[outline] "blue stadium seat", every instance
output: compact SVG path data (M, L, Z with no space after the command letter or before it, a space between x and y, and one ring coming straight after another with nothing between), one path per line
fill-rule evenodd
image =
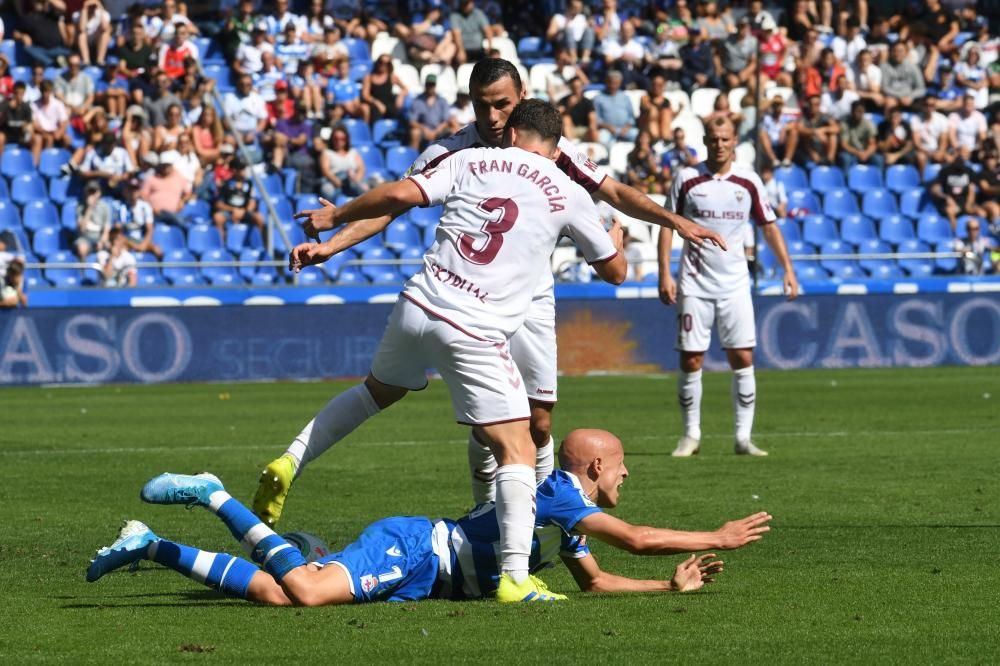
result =
M31 201L39 201L48 199L47 189L44 178L35 173L17 175L11 180L11 199L16 203L23 205Z
M919 218L923 213L936 213L936 209L928 197L924 188L916 188L901 192L899 199L899 208L901 213L913 219Z
M360 84L363 80L372 70L372 63L367 61L359 61L357 62L353 62L350 66L350 72L349 76L351 81L355 83L357 90L357 96L360 96Z
M284 193L287 197L292 198L296 197L298 186L298 171L293 168L284 168L282 171L282 177L284 188Z
M826 242L839 239L839 233L836 225L832 219L822 215L811 215L803 218L802 235L803 240L815 246L819 246Z
M291 203L282 193L281 195L271 196L268 198L279 220L283 223L290 223L294 222L294 216L295 212ZM266 221L270 213L268 207L263 199L258 199L258 210L263 215Z
M55 205L48 201L38 200L34 200L26 203L22 211L22 218L23 224L26 229L33 230L49 227L56 228L60 228L60 217Z
M40 161L38 169L39 173L49 178L57 177L61 175L61 168L70 161L71 153L63 148L49 148L41 151Z
M422 244L424 248L430 248L436 240L437 225L428 225L423 228L422 239Z
M28 242L28 239L25 231L23 227L16 227L4 230L14 237L16 248L19 253L28 254L32 253L32 244Z
M22 225L18 207L12 201L0 199L0 230L4 230L18 228Z
M862 210L864 214L873 218L879 219L889 215L894 215L898 213L895 196L888 189L873 189L868 191L863 195L862 206Z
M79 181L68 176L52 177L49 182L49 198L54 204L62 205L71 199L75 201L82 193L80 186Z
M824 197L823 213L828 216L838 220L840 220L849 215L857 214L861 211L858 208L857 201L854 195L851 191L844 189L829 191Z
M929 183L937 178L937 176L942 167L943 164L931 162L926 165L923 172L923 183Z
M927 258L906 258L898 260L898 264L910 277L928 277L933 274L934 266L934 260ZM901 253L906 253L929 252L930 248L924 243L915 239L911 239L900 242L896 250Z
M175 286L188 286L204 284L204 280L200 276L196 267L165 267L162 271L163 277L171 284ZM197 259L186 249L175 249L164 252L164 261L169 262L193 262Z
M793 267L799 280L827 280L830 276L828 272L814 261L800 261L798 262L793 262Z
M300 212L306 210L317 209L323 207L317 195L305 193L306 194L299 194L295 199L295 212Z
M397 178L401 177L409 168L419 155L418 151L408 146L398 146L387 149L385 155L386 167L391 174Z
M902 279L906 277L902 270L898 266L891 262L878 265L868 272L871 279L896 280Z
M793 240L802 240L801 228L799 224L795 219L785 218L779 218L776 223L781 231L783 236L786 241Z
M886 187L897 194L901 194L906 191L921 186L920 174L913 165L899 164L887 167L885 175L886 179Z
M854 279L865 276L860 266L856 260L842 259L821 259L820 265L835 277L845 279ZM848 243L838 240L832 240L823 244L820 251L821 255L842 255L854 253L854 248Z
M265 194L272 198L284 198L284 184L280 175L273 173L269 173L260 180Z
M5 39L0 42L0 52L8 61L12 67L19 63L17 55L17 43L12 39ZM13 35L13 31L9 25L6 29Z
M400 123L395 119L380 119L373 124L373 139L374 143L385 148L390 140L393 144L398 145L398 140L394 140L387 138L394 135L398 129Z
M222 239L217 228L213 225L209 224L197 224L188 229L187 247L193 254L200 257L210 251L223 249Z
M808 214L816 214L822 212L822 207L819 200L814 192L808 189L795 189L787 191L788 201L788 207L789 211L797 209L804 211Z
M386 230L384 244L388 247L398 252L408 247L422 247L421 229L412 223L403 218L393 221Z
M864 241L877 239L877 232L874 222L868 217L861 215L851 215L846 217L841 221L840 228L840 235L841 239L849 243L856 245Z
M214 80L219 88L233 88L234 82L232 72L228 66L223 63L219 64L210 64L206 63L203 69L205 77L209 79Z
M0 177L0 200L5 201L10 201L10 194L7 182L4 178Z
M362 39L350 38L345 38L340 42L347 48L349 60L353 63L360 62L371 63L372 59L367 41Z
M793 164L786 167L779 167L774 170L775 179L784 184L787 191L808 189L809 185L809 181L806 172L797 165Z
M810 186L813 190L822 194L835 189L843 189L846 185L843 173L839 168L823 165L818 165L811 170L810 175Z
M16 145L11 144L6 146L0 158L0 174L10 179L20 175L36 173L31 152L31 151Z
M202 224L206 224L210 222L212 217L211 209L207 201L200 199L194 199L185 204L180 211L180 216L188 225Z
M255 274L258 272L258 267L251 264L264 259L264 251L260 248L252 248L246 247L239 252L238 259L240 263L238 270L241 277L247 282L252 282Z
M367 172L376 169L384 169L385 165L382 152L378 147L370 144L362 144L360 145L352 145L360 154L365 164Z
M201 268L202 275L214 286L243 284L243 280L234 266L211 266L203 265ZM201 262L217 262L232 261L233 257L227 250L219 248L207 250L201 257Z
M350 137L352 147L357 148L363 144L372 144L372 138L370 130L367 124L362 120L350 118L345 118L342 122Z
M790 241L786 243L787 249L790 255L810 255L816 253L816 249L813 244L803 241ZM766 244L762 247L768 247Z
M15 82L21 81L27 83L31 80L31 68L27 66L16 66L11 68L11 76Z
M235 255L239 255L244 247L249 231L249 225L242 223L234 223L227 226L226 233L225 248Z
M943 242L950 242L955 238L949 222L946 218L936 214L929 214L918 217L916 233L918 239L930 244L935 244Z
M357 256L352 249L338 253L322 264L320 266L331 281L336 281L338 275L346 262L356 260Z
M372 283L384 285L395 284L399 284L403 282L403 276L392 266L367 266L363 267L362 272Z
M44 272L45 278L57 288L69 288L81 286L82 277L82 273L80 269L74 268L51 268L45 267ZM75 263L79 261L75 254L69 251L57 251L46 256L46 264L71 263Z
M326 284L327 280L325 272L316 266L306 266L298 273L297 280L299 285L306 286L310 286Z
M884 187L881 171L878 167L869 165L857 164L850 168L848 172L848 188L857 193L863 193Z
M891 215L880 220L879 227L879 238L896 245L908 240L915 239L915 235L912 223L909 219L901 215Z
M400 252L400 260L419 260L421 263L404 263L399 266L399 271L402 276L407 279L422 269L423 263L424 250L419 247L409 247Z
M885 258L865 258L864 255L888 254L892 253L892 248L887 242L875 239L863 241L858 244L857 251L863 257L858 261L861 268L871 274L875 274L882 266L891 266L895 269L895 264L893 260Z
M42 271L40 269L30 268L31 269L26 269L24 275L26 284L30 290L40 288L47 288L52 286L50 282L44 278Z
M337 275L336 283L343 285L357 285L366 284L367 280L360 270L358 266L346 266Z
M376 247L370 247L360 250L360 245L355 248L362 252L361 257L362 261L374 261L391 260L396 259L396 255L392 251L387 248L382 246Z
M279 273L277 269L273 267L262 267L253 275L252 282L253 286L270 286L280 284L284 282L283 274Z
M156 244L165 252L172 250L186 250L186 242L184 232L178 227L162 223L154 224L153 241Z
M283 222L281 225L289 239L292 248L307 241L306 237L300 225L295 222ZM287 254L291 249L286 247L284 241L280 233L276 229L273 234L273 245L275 253L280 254Z
M935 272L944 273L955 273L959 268L959 261L957 257L939 257L934 260ZM953 241L947 241L936 244L934 248L936 252L953 252L954 248Z
M441 206L435 206L431 207L419 207L411 209L409 213L410 220L418 226L426 227L429 226L436 226L440 220L443 210Z
M61 229L57 227L41 227L32 236L31 250L35 254L42 258L46 259L50 256L62 251L68 250L68 246L65 242Z

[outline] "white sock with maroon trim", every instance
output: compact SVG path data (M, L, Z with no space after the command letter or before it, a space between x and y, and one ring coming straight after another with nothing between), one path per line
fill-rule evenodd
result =
M552 472L554 468L554 439L550 436L545 445L536 449L535 477L537 485L543 482Z
M297 462L296 476L300 475L305 466L349 434L369 418L379 413L380 409L365 384L359 384L333 398L305 427L288 448L286 454L292 456Z
M508 574L519 584L528 578L529 570L529 561L534 530L535 508L535 475L531 465L511 464L498 467L496 477L496 512L500 535L501 563L501 572Z
M750 441L755 412L756 388L754 366L735 370L733 374L731 393L734 414L736 441L740 443Z
M680 372L678 379L678 399L681 411L684 428L684 435L693 439L701 441L700 416L700 405L702 397L702 369L691 373Z
M473 499L476 505L496 500L496 487L497 463L491 450L477 439L472 431L470 431L467 453L470 472Z

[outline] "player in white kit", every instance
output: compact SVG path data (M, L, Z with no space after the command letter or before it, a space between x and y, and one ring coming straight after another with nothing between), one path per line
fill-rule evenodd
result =
M750 280L742 240L748 220L753 220L783 267L785 295L791 300L797 297L799 288L780 229L773 223L776 217L768 202L767 193L758 175L750 169L734 163L735 129L729 118L717 118L709 123L705 137L708 159L696 166L683 168L674 179L668 204L677 213L718 232L726 239L730 249L725 251L713 246L684 244L677 283L672 278L670 265L671 231L663 228L659 237L660 295L665 304L677 304L677 341L681 370L678 383L678 397L684 425L684 433L672 455L676 457L687 457L698 453L701 439L700 410L703 360L710 343L712 325L717 324L720 341L733 372L732 397L735 420L735 453L763 457L768 453L756 447L750 439L757 396L752 355L756 342Z
M530 100L509 116L507 133L510 148L475 148L456 152L402 181L381 186L334 211L334 224L398 215L416 205L444 205L435 241L425 255L423 268L407 282L390 318L366 382L338 395L303 431L287 452L299 469L318 453L308 445L317 429L322 442L334 443L411 391L425 388L427 369L435 367L449 387L457 422L473 426L479 441L487 443L499 464L496 474L496 500L504 574L496 596L503 602L558 599L529 574L535 486L535 450L528 427L530 412L523 380L510 354L509 339L522 324L540 274L547 271L549 257L561 235L570 236L601 277L617 284L624 280L626 270L620 228L609 236L588 193L563 174L553 163L561 126L558 112L545 102ZM293 268L320 263L332 256L336 242L300 244L289 256Z
M522 326L511 339L511 353L522 375L531 408L531 434L536 447L536 474L539 481L547 478L553 467L553 440L551 434L551 414L557 399L557 356L552 272L546 271L541 275L528 313ZM526 95L517 68L508 61L496 57L478 61L470 76L470 90L477 121L453 135L432 144L414 162L411 172L433 164L456 151L483 146L499 146L508 116ZM560 153L556 163L563 172L599 200L603 200L632 217L674 229L683 237L697 243L707 240L713 243L722 242L718 235L666 210L638 191L608 176L570 141L561 136L558 146ZM497 465L488 447L478 441L473 430L469 437L468 453L474 501L478 504L495 498L494 483ZM264 470L253 509L265 519L277 520L287 487L283 465L278 458ZM338 253L379 233L391 222L391 216L349 223L331 239ZM309 212L304 227L307 234L332 229L330 208ZM308 445L319 454L330 445L314 436Z

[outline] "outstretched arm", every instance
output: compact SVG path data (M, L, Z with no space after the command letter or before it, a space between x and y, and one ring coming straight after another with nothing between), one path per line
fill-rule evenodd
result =
M570 571L581 590L587 592L619 593L624 592L664 592L671 591L686 592L700 589L705 583L712 582L712 576L723 571L723 562L715 559L715 554L708 554L697 557L693 555L678 565L671 580L652 580L634 579L609 573L601 569L592 554L588 554L581 558L564 557L563 562Z
M684 239L697 244L706 240L725 250L726 246L723 238L717 233L704 228L658 205L647 196L635 189L610 177L606 177L597 191L592 194L597 199L605 201L614 208L632 217L666 228L674 229Z
M742 519L729 522L713 532L692 532L634 525L603 512L598 512L587 516L577 523L575 531L588 535L634 554L647 555L661 555L717 549L735 549L759 540L770 529L766 524L773 518L764 511Z
M425 203L424 193L413 180L407 178L402 180L380 185L339 208L325 204L323 208L298 212L294 218L304 220L303 229L314 237L320 231L331 229L339 225L359 220L370 220L389 216L394 217L415 206Z

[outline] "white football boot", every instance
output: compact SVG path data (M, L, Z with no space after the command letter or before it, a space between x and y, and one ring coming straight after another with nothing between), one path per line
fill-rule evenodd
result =
M682 436L678 442L677 446L671 455L674 457L689 457L698 454L700 446L700 440L695 439L687 436Z

